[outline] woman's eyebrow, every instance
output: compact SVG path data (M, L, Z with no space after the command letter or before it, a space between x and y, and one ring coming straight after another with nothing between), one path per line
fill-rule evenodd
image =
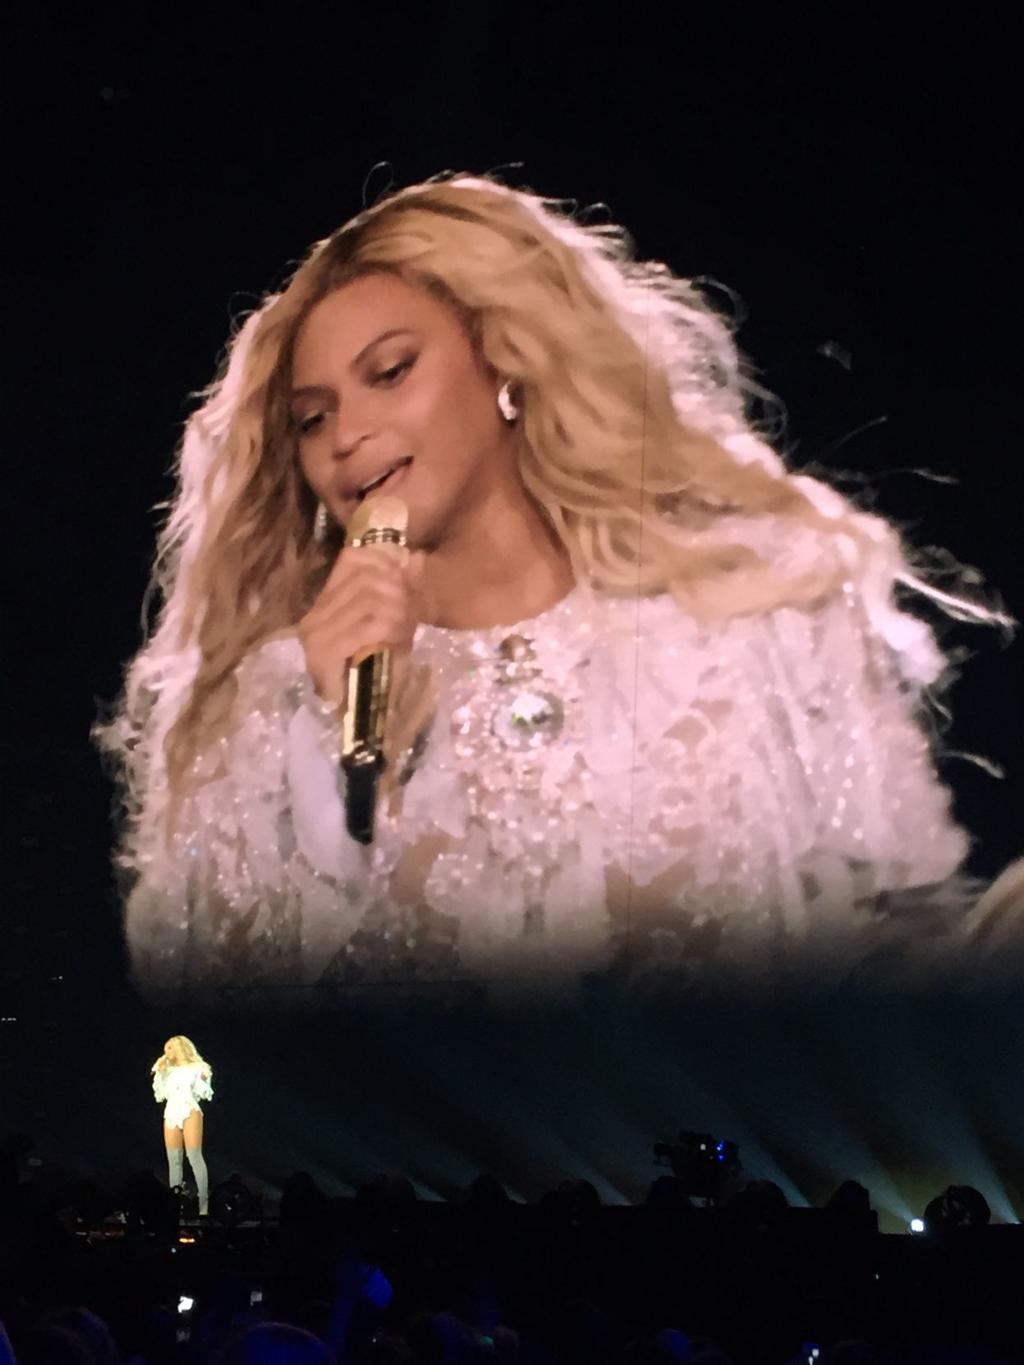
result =
M402 335L412 334L412 328L392 328L381 333L364 346L351 363L350 369L354 368L361 363L372 349L381 342ZM315 395L318 396L332 392L330 386L322 384L313 384L291 390L291 398Z
M353 367L361 362L374 347L381 342L393 337L413 333L411 328L393 328L384 331L368 343L358 354L352 362Z

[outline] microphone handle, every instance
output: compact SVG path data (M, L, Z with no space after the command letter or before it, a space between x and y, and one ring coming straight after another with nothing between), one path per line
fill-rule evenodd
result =
M384 743L391 680L391 650L382 650L349 667L343 721L342 765L346 773L346 823L349 834L360 843L369 844L373 839L377 781L386 766Z
M346 773L346 823L350 836L366 845L373 840L377 782L386 765L384 743L391 684L391 650L382 649L349 666L345 701L342 718L342 765ZM404 562L407 558L406 536L408 509L401 499L386 496L361 504L346 531L352 547L378 544L392 546Z

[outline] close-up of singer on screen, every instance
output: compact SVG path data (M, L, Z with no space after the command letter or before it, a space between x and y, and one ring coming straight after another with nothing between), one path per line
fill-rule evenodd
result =
M135 981L153 996L231 989L302 997L413 982L598 977L639 982L851 972L897 960L908 970L1014 933L1022 896L989 893L964 871L969 842L937 771L938 729L929 716L949 670L927 614L987 625L1006 623L986 600L935 580L885 516L863 510L820 477L790 470L753 408L763 398L724 318L694 283L636 255L623 229L584 223L562 204L490 179L448 175L390 193L314 246L286 284L244 319L182 440L178 485L155 560L161 612L98 739L121 773L126 808L118 859L129 874L125 926Z

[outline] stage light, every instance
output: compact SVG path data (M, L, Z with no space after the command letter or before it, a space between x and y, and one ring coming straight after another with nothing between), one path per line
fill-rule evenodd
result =
M926 1229L925 1221L920 1218L912 1218L908 1224L908 1228L911 1234L923 1234Z
M983 1195L972 1187L951 1185L944 1193L931 1200L924 1212L924 1221L927 1232L957 1228L986 1226L990 1222L991 1210Z
M674 1143L657 1142L653 1149L656 1164L670 1166L676 1176L682 1183L686 1195L712 1202L722 1197L728 1184L741 1170L738 1147L734 1142L707 1134L681 1131Z

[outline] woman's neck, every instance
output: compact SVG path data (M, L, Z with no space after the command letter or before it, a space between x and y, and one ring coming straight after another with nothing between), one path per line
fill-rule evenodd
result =
M568 554L542 512L525 492L516 506L504 501L490 516L477 516L471 525L463 525L458 536L441 544L426 558L424 581L427 615L431 624L451 629L483 629L527 620L547 610L572 591L574 578Z

